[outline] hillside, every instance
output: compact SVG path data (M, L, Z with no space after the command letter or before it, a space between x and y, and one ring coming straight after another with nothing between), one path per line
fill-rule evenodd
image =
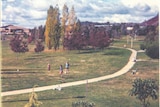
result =
M156 16L148 20L141 23L142 25L146 26L150 25L157 26L159 23L159 14L156 15Z

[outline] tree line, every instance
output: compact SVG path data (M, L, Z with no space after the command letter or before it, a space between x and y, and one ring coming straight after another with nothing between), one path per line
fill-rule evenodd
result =
M100 25L102 24L94 23L83 23L77 18L74 6L72 6L70 10L66 4L64 4L61 14L60 13L58 5L54 6L56 7L50 6L47 12L47 16L45 26L40 26L30 30L31 34L31 35L27 37L28 41L26 41L18 36L15 36L10 42L11 49L15 52L25 52L29 51L27 45L28 47L28 43L30 43L34 42L35 44L35 52L42 52L46 46L48 49L52 49L56 50L60 48L60 45L63 49L72 50L80 50L89 47L104 49L104 48L109 46L112 41L111 37L112 38L116 37L120 37L120 35L127 35L127 32L126 27L129 25L124 23L120 24L111 24L108 22L104 25L106 25L110 26L108 28L102 27L95 27L94 24ZM159 45L158 36L157 36L159 31L158 26L147 26L142 28L141 29L139 24L131 24L135 30L131 33L139 35L143 33L146 37L145 42L139 47L142 49L147 49L146 54L152 58L159 58ZM43 42L45 42L45 46L44 46ZM153 51L153 50L157 50L158 51Z
M75 49L79 50L82 49L87 46L90 46L102 48L109 46L110 41L109 40L109 36L105 29L101 28L94 28L94 27L89 29L88 27L81 26L81 23L79 19L77 18L74 7L72 6L71 10L69 12L69 9L65 3L62 10L62 16L60 19L59 9L57 4L55 7L50 6L49 10L46 12L48 13L46 23L44 35L45 35L45 42L48 49L52 49L53 48L55 50L59 49L60 44L60 42L63 47L63 49L67 49L70 50Z
M86 26L81 26L81 23L79 19L77 18L74 6L72 6L70 10L66 4L64 4L62 11L62 15L60 15L60 13L58 5L54 6L56 7L50 6L47 12L47 15L46 22L45 26L40 26L30 30L31 34L28 38L28 41L24 41L27 43L25 44L34 42L36 46L35 51L35 52L39 52L44 50L44 47L42 42L44 41L46 46L49 50L52 49L57 50L61 46L64 48L62 49L72 50L74 49L79 50L84 48L88 46L97 47L102 49L105 47L109 46L110 41L108 32L106 32L104 28L98 28ZM13 47L15 48L19 47L15 44L11 42L16 40L20 37L16 36L12 39L10 44L11 48L15 53L16 51L12 49ZM28 49L27 45L26 48L27 49ZM22 50L18 51L21 52L21 51Z

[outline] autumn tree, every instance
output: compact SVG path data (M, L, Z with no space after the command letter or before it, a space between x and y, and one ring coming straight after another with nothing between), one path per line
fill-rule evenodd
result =
M42 40L37 40L36 42L36 46L34 50L34 51L38 53L44 50L44 47L42 43Z
M28 41L29 43L37 41L39 39L45 40L44 39L44 31L45 29L42 25L38 27L34 27L33 29L30 29L31 34L28 38Z
M54 9L51 5L50 7L47 13L48 13L45 27L45 41L46 45L48 48L49 49L54 48L55 50L59 48L60 42L60 37L62 40L63 47L66 46L68 47L71 41L75 40L76 39L71 37L78 34L76 33L79 32L80 32L81 28L81 22L78 20L73 6L72 7L69 13L68 8L66 4L63 7L62 11L61 24L60 23L60 17L59 19L60 14L59 13L59 9L57 5ZM77 35L76 38L78 37Z
M79 50L83 48L85 45L86 47L86 38L83 34L81 30L81 24L80 20L77 20L77 16L76 18L74 8L73 6L70 12L67 28L68 31L64 39L64 41L63 46L68 49L70 50L74 49Z
M68 8L66 4L64 4L62 12L61 25L61 31L62 43L64 42L65 30L68 18L69 12L68 13Z
M76 27L77 19L77 15L76 17L74 6L72 6L72 7L69 14L68 19L68 24L70 27L71 25L74 30Z
M38 31L39 37L38 35L39 38L38 39L44 40L44 35L45 27L41 25L38 27Z
M48 13L47 20L46 19L45 34L45 42L48 48L49 49L54 48L55 50L59 48L59 43L61 30L60 25L59 10L58 6L56 4L56 6L54 9L51 5L50 7L47 13Z
M30 43L35 40L35 33L36 27L32 28L34 29L30 29L31 34L30 35L28 38L28 42Z
M15 36L15 37L10 40L10 42L11 50L18 53L24 53L28 51L29 51L28 46L28 45L27 41L23 40L23 38L18 35Z
M81 39L79 37L79 33L81 36L80 31L81 27L81 23L79 19L78 21L74 8L74 7L73 5L71 9L68 13L68 8L65 4L63 8L62 14L63 18L62 16L62 31L64 34L64 38L62 38L63 46L64 48L69 49L76 49L74 48L78 46L80 42L76 40L76 38L79 39L77 38ZM74 36L76 35L76 37L72 37ZM79 43L76 43L77 42Z
M51 39L49 34L51 30L51 25L53 14L53 8L51 5L47 13L47 16L48 14L45 26L45 42L48 48L51 49L52 48L51 43Z
M79 19L78 19L75 24L74 29L75 32L80 32L81 28L81 23Z
M29 102L23 107L38 107L43 103L39 101L38 100L38 96L35 92L34 90L35 86L34 85L32 92L29 96Z
M69 13L67 22L66 31L66 32L68 36L72 36L72 35L76 29L77 27L77 21L78 21L77 17L75 13L74 7L73 5Z
M89 42L90 46L94 46L92 47L96 48L105 49L103 48L108 47L110 43L110 39L108 33L104 31L106 30L102 28L94 28L90 31Z
M77 31L75 32L74 32L72 37L70 38L65 38L64 43L65 48L69 49L70 50L75 50L73 49L77 50L80 50L84 48L86 45L87 47L87 37L84 35L82 35L82 32L78 31L80 32Z

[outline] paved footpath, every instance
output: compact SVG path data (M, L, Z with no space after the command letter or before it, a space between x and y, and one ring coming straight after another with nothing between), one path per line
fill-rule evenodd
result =
M137 51L129 48L126 48L132 52L132 53L127 64L120 70L112 74L108 75L95 78L86 80L82 80L73 82L65 83L53 85L40 87L34 88L35 93L36 92L48 90L55 89L59 87L63 88L66 87L80 85L88 83L91 83L100 81L110 79L121 75L126 73L134 66L135 62L133 61L134 57L135 59L137 55ZM28 88L30 89L25 89L12 91L4 92L1 93L1 96L5 96L16 95L21 94L28 93L32 92L33 88Z

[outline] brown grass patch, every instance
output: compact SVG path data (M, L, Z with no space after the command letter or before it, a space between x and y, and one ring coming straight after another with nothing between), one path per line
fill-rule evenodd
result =
M67 51L61 48L57 50L51 49L50 50L46 48L45 48L44 52L63 52Z

